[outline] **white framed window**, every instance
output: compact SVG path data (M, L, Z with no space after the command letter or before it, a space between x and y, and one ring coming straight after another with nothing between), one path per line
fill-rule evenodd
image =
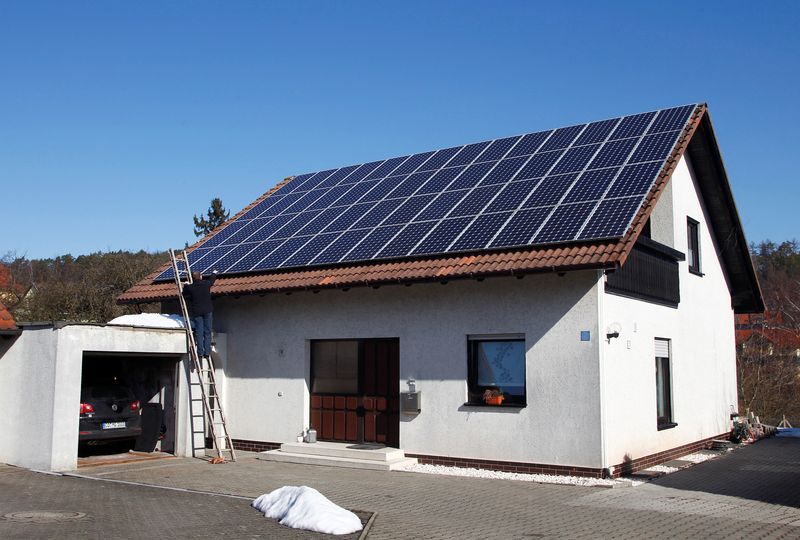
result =
M468 336L468 403L479 405L485 403L484 395L488 392L502 395L502 404L520 407L526 406L526 370L525 339L523 334L505 334L503 335L482 335Z

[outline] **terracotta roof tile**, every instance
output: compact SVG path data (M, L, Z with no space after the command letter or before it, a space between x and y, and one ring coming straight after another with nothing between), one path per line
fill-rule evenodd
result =
M382 261L289 271L272 271L244 276L223 276L218 278L213 289L214 295L240 295L310 289L374 285L404 282L441 280L445 278L464 278L529 273L618 267L624 263L674 169L706 111L706 107L702 105L697 107L683 137L677 144L670 159L666 160L664 167L625 236L618 239L594 241L588 243L533 247L477 254L451 255L388 262ZM165 264L117 298L120 303L138 303L164 300L175 296L174 282L153 283L154 279L166 269ZM230 220L188 250L190 251L202 245L230 223L281 187L287 179L246 207Z
M236 295L309 289L421 281L434 281L446 278L460 278L540 272L546 271L609 267L614 266L613 251L618 241L598 242L594 247L594 254L576 257L577 249L544 248L491 253L481 255L449 256L385 263L374 263L278 273L274 272L248 276L223 276L217 279L213 289L214 295ZM118 298L122 303L159 301L175 296L175 287L173 282L152 283L153 279L164 269L160 268L144 280L132 287Z

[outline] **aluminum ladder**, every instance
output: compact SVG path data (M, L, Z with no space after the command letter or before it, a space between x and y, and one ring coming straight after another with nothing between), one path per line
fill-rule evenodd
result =
M183 293L184 286L193 283L189 260L184 250L178 256L173 249L169 249L173 273L178 293L178 298L181 308L190 356L193 368L198 375L202 398L204 413L207 419L210 433L218 459L225 460L224 452L228 452L231 461L236 461L235 450L228 430L224 412L217 388L214 365L209 354L207 366L199 356L196 343L191 326L187 303Z

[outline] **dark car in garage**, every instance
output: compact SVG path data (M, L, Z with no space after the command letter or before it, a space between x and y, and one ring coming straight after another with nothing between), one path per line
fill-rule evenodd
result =
M79 431L79 443L93 445L114 442L119 442L127 440L132 444L142 431L141 424L141 405L129 388L119 385L95 385L81 388Z

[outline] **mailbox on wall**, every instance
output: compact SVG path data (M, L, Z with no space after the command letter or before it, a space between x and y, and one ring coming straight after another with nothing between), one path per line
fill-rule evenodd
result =
M407 392L400 392L400 413L408 415L418 415L420 412L421 399L419 391L411 391Z

